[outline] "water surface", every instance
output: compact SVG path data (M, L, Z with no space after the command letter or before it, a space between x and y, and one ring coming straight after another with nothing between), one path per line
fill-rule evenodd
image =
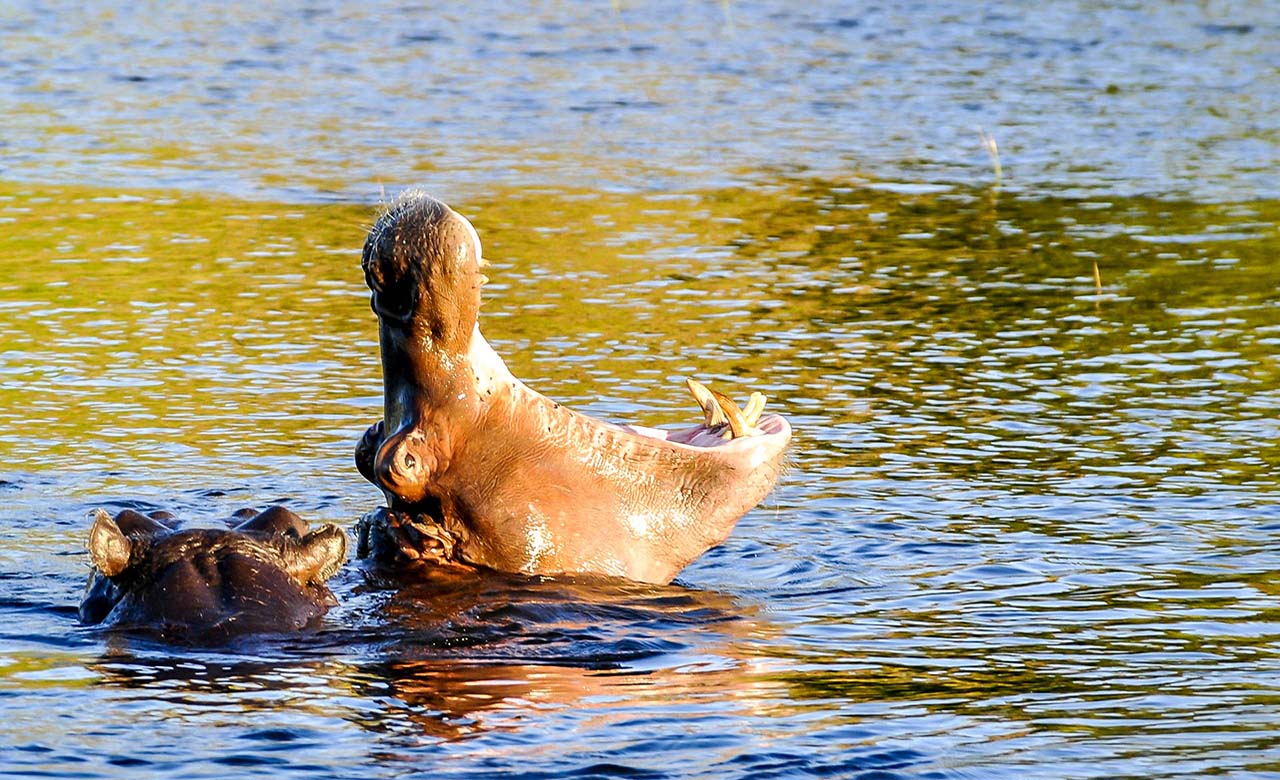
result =
M593 185L614 189L678 189L749 181L765 185L774 173L799 170L856 182L967 183L989 180L993 169L978 131L997 138L1006 185L1044 194L1164 194L1223 201L1279 196L1280 20L1269 3L1249 0L1191 3L1066 1L990 7L963 2L815 3L550 3L531 9L492 1L440 7L379 0L329 7L291 0L271 3L224 3L215 14L202 5L10 3L0 9L0 113L7 117L0 152L0 178L68 182L144 183L308 200L342 198L367 202L383 187L426 184L450 199L484 194L495 182L530 187Z
M711 4L453 14L368 3L338 12L272 4L228 7L222 16L173 9L70 13L16 4L3 10L0 205L0 775L68 777L354 776L1023 778L1280 777L1280 296L1280 194L1275 191L1276 22L1256 5L1059 4L998 14L900 5L802 11ZM395 589L350 565L333 582L341 603L315 631L200 649L84 629L74 614L88 567L83 547L92 508L168 508L194 524L215 524L238 508L282 501L312 521L350 525L380 499L352 468L354 442L382 408L375 328L357 262L381 183L433 186L476 224L493 265L481 327L512 369L538 390L585 412L652 425L695 419L682 379L692 375L741 397L760 389L797 429L790 467L774 494L668 588L569 578L444 578ZM973 124L1004 140L1000 187Z

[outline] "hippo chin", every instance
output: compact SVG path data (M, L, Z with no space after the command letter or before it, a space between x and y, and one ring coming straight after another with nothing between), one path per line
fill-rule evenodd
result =
M173 530L163 522L168 513L143 514L125 509L114 518L98 509L88 543L93 569L86 594L79 608L82 623L154 631L170 638L205 639L249 633L287 631L301 628L321 617L335 601L325 584L346 559L346 536L339 527L327 524L309 533L306 521L278 505L255 515L231 529Z
M417 562L464 564L527 574L592 573L665 584L697 556L726 539L738 519L768 495L781 470L792 430L782 416L760 416L765 397L755 393L745 408L691 380L690 387L704 412L704 423L675 432L606 422L574 412L538 394L512 375L478 330L477 319L485 263L476 231L464 217L419 190L403 194L375 224L363 248L362 265L379 325L384 381L384 417L367 431L355 451L359 472L383 491L389 505L365 516L360 525L360 553L395 564Z

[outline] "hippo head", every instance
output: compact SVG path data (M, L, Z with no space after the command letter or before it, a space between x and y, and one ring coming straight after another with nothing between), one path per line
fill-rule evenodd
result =
M680 430L662 430L595 420L547 399L516 379L480 333L477 322L485 262L478 234L464 217L421 191L403 194L374 225L363 249L362 264L378 321L384 381L384 418L369 428L356 450L356 464L363 475L383 491L388 505L361 521L361 552L389 561L423 561L477 565L510 572L604 574L665 583L702 552L725 539L738 519L768 494L782 469L791 431L782 416L761 416L765 398L757 392L744 407L690 379L689 386L702 410L703 423Z
M148 516L126 509L114 517L99 509L87 542L93 569L80 610L81 622L155 631L172 638L205 638L299 629L321 616L335 602L325 583L346 559L346 536L338 526L325 525L312 532L299 516L277 505L229 529L172 530L159 512Z

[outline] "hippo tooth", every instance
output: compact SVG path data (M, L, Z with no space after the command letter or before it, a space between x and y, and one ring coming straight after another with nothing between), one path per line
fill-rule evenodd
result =
M732 399L716 391L711 391L716 402L724 414L729 425L729 430L723 437L728 439L739 438L748 434L750 427L745 420L742 411Z
M686 385L705 414L706 418L705 424L707 428L713 428L724 424L728 421L711 390L701 383L691 378L686 378Z
M749 398L748 402L743 409L743 415L746 425L750 428L755 428L762 414L768 397L759 392L753 392Z

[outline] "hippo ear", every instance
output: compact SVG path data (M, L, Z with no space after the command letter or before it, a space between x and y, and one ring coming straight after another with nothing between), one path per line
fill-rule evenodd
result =
M125 536L136 543L142 540L151 540L170 533L172 529L156 515L171 516L166 512L157 512L145 515L135 510L126 508L117 513L112 522Z
M296 538L302 538L307 531L307 523L296 514L280 505L275 505L234 526L235 530L246 532L254 531L261 532L271 535L292 533Z
M335 525L327 524L309 533L296 544L285 545L283 556L286 569L290 576L303 585L322 584L334 574L346 560L347 552L347 540L345 532Z
M106 511L98 509L95 514L95 521L89 536L88 548L93 565L106 576L111 577L118 575L128 567L132 547L132 543Z

